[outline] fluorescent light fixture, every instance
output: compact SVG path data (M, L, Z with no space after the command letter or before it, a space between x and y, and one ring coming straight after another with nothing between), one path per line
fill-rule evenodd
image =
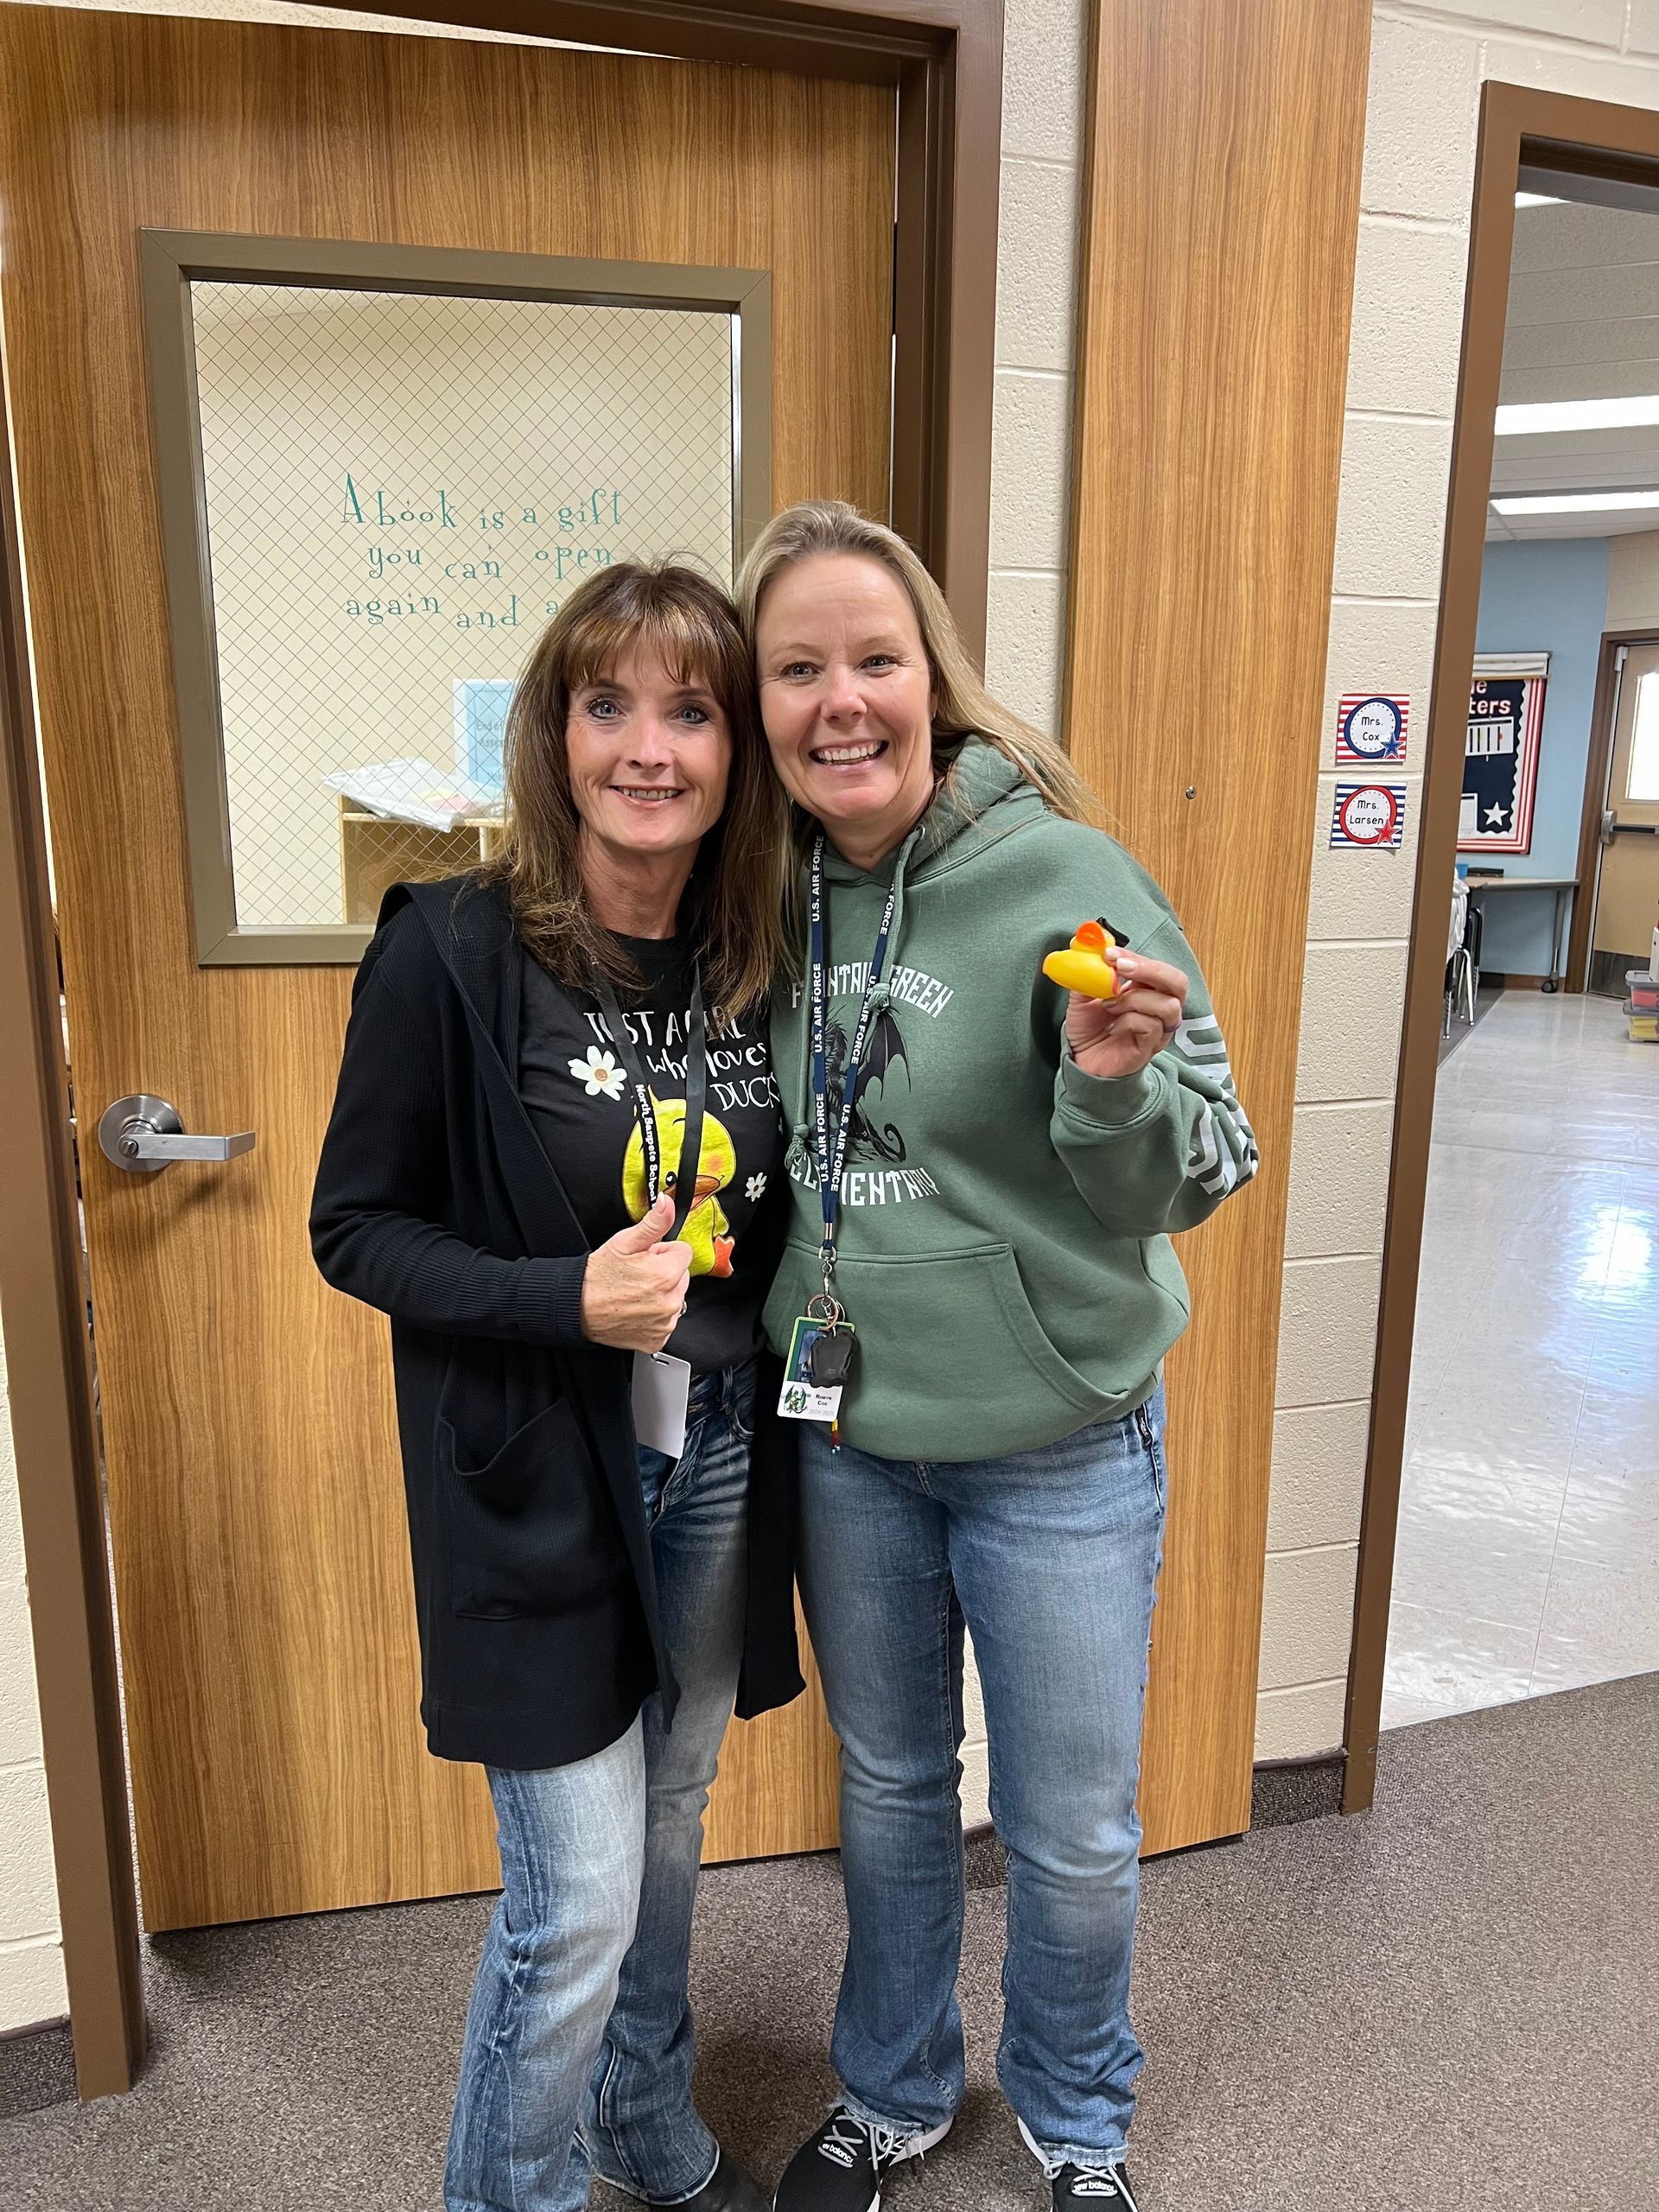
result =
M1490 503L1494 511L1503 515L1525 515L1588 513L1659 508L1659 487L1656 489L1494 497Z
M1659 425L1659 394L1630 397L1504 404L1496 410L1496 431L1499 437Z
M1538 194L1524 191L1516 191L1515 197L1516 208L1533 207L1548 205L1566 204L1560 196Z

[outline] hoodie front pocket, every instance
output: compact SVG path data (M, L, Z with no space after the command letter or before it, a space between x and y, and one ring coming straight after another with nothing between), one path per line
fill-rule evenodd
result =
M557 1613L593 1605L629 1573L620 1531L569 1404L561 1399L515 1430L484 1463L471 1465L449 1421L439 1418L435 1441L436 1471L448 1548L453 1611L457 1614L499 1619Z
M849 1440L868 1451L894 1459L986 1459L1036 1448L1103 1417L1116 1404L1069 1363L1046 1336L1029 1300L1010 1244L996 1243L931 1253L839 1261L836 1286L861 1342L855 1380L846 1403Z

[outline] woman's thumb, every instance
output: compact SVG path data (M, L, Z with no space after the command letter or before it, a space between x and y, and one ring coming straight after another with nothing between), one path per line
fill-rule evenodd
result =
M674 1202L671 1194L664 1192L639 1222L620 1232L610 1240L612 1249L626 1252L645 1252L659 1242L673 1218Z

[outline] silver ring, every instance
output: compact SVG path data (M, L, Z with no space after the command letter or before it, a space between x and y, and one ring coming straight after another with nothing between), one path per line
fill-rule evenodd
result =
M683 1316L687 1311L689 1300L683 1300L679 1310L679 1315Z

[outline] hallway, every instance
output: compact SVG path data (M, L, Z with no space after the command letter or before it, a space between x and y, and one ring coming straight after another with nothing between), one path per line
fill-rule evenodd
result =
M1383 1719L1385 1727L1659 1668L1659 1047L1629 1043L1618 1004L1598 997L1507 992L1440 1071L1420 1287Z

